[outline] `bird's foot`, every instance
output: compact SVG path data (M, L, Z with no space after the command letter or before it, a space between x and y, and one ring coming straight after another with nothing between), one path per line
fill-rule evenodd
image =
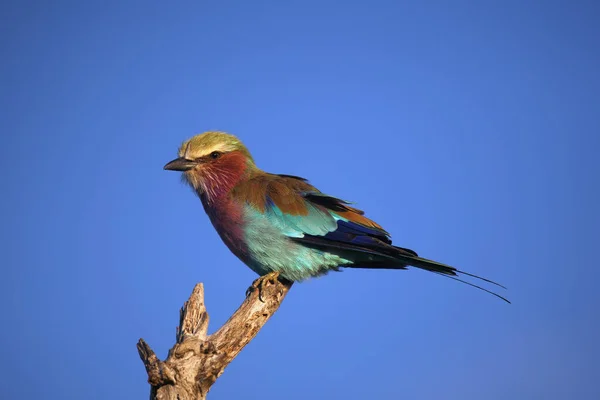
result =
M259 293L259 300L264 303L262 295L263 290L269 282L273 284L278 280L280 273L275 271L274 271L260 277L255 280L250 287L246 290L246 298L257 289Z

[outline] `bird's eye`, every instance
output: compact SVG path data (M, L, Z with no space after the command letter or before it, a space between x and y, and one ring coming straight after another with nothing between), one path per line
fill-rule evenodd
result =
M218 151L212 151L214 152L210 153L210 157L213 159L216 159L220 157L221 155L222 154Z

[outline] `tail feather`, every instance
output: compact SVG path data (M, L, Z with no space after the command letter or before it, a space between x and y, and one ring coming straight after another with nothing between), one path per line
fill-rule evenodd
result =
M303 237L290 239L305 246L333 253L349 259L355 260L354 264L343 265L347 268L388 269L405 269L411 266L435 273L460 282L491 294L509 303L506 298L494 292L477 285L458 278L459 275L465 275L497 286L506 289L503 285L483 277L469 273L435 261L420 257L412 250L391 245L382 241L375 237L362 236L358 237L354 236L345 240L334 240L323 237L304 235Z
M458 278L459 274L464 275L487 282L502 288L506 290L506 287L494 281L477 275L462 271L448 265L420 257L406 254L405 249L400 249L394 258L399 262L398 264L386 262L364 263L361 265L353 265L349 267L376 269L404 269L408 266L412 266L418 268L435 273L444 277L449 278L491 294L501 299L510 304L511 302L506 298L497 293L465 280Z
M416 256L417 257L411 257L401 256L401 258L409 265L433 272L442 273L440 274L455 276L460 274L472 277L492 284L502 288L507 289L506 287L496 282L486 278L457 269L448 265L431 260Z
M458 278L454 276L446 275L439 273L440 272L435 272L435 273L440 275L457 281L470 286L488 293L501 299L509 304L511 304L511 302L506 298L502 296L497 293L487 289L480 286L466 281ZM494 282L490 281L490 282L495 284L506 289L505 287ZM473 275L469 274L467 274L471 276Z

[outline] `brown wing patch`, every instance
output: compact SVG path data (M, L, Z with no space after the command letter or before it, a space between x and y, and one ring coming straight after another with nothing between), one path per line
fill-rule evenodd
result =
M309 215L309 210L307 206L308 202L321 209L330 211L350 221L367 227L376 229L387 235L386 231L377 223L364 216L364 211L350 206L345 201L323 194L303 178L287 175L278 175L261 172L238 186L235 191L237 195L241 196L259 211L265 212L268 200L272 201L283 213L294 215Z
M377 229L383 231L381 232L387 233L380 225L368 218L364 216L362 211L349 207L349 211L336 212L339 216L348 220L364 226Z
M349 206L348 202L329 196L320 194L309 194L305 196L311 203L320 205L334 212L341 217L366 227L378 229L383 233L388 234L379 224L364 216L364 212L362 210Z
M307 203L302 194L308 190L315 190L312 186L304 181L291 177L272 175L272 179L267 188L267 197L284 213L292 215L308 215L309 211L307 207Z
M236 187L234 195L242 197L250 204L258 210L265 212L268 200L272 201L283 213L294 215L308 215L307 203L301 194L307 191L315 191L317 190L305 181L292 176L283 176L265 173L260 173L240 184Z

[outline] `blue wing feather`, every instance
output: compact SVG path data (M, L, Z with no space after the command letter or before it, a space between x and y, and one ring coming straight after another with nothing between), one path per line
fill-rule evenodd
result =
M310 201L306 197L315 197L311 191L303 194L305 198L305 204L307 211L307 215L292 215L284 212L268 197L266 204L266 213L269 219L287 236L294 238L303 238L313 237L323 243L329 243L339 248L347 244L348 250L355 251L360 248L364 251L368 249L377 252L375 253L390 251L391 240L388 234L382 230L362 225L342 217L332 210L320 204L316 204ZM319 198L334 199L325 195L319 194ZM412 254L417 254L410 250L403 249Z

